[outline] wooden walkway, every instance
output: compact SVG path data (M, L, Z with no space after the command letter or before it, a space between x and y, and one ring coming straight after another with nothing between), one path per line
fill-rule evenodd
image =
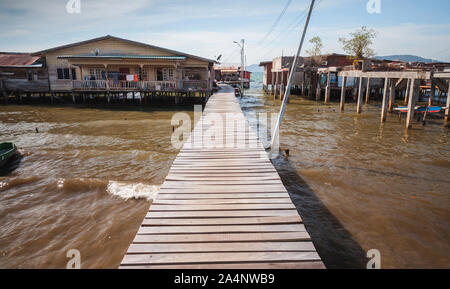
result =
M214 113L234 113L241 122L246 130L232 133L237 139L255 143L254 147L245 149L237 148L237 144L230 148L218 148L209 142L201 146L201 134L209 129L215 129L222 133L219 126L196 125L191 137L182 149L173 164L159 194L152 204L135 238L123 259L120 268L164 268L239 269L244 268L261 269L284 268L325 268L297 211L271 162L256 135L249 126L234 95L229 87L224 87L223 91L211 97L205 108L202 119L206 120ZM227 119L222 128L230 128L234 122ZM230 134L227 129L225 135Z

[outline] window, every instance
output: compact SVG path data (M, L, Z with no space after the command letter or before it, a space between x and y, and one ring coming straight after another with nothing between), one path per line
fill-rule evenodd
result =
M143 80L148 80L148 73L147 69L143 69L142 72L142 76Z
M72 68L71 70L72 76L72 80L76 80L76 72L75 68Z
M157 81L169 81L174 80L174 72L172 68L157 68L156 71Z
M70 72L69 68L59 68L58 67L57 72L58 79L62 80L63 79L70 79Z
M89 70L90 80L101 80L106 79L106 74L105 70L99 69L90 68Z

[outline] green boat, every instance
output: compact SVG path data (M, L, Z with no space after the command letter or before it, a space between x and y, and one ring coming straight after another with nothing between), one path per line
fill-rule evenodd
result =
M0 168L5 165L12 156L16 153L17 149L14 143L10 142L3 142L5 143L0 143Z

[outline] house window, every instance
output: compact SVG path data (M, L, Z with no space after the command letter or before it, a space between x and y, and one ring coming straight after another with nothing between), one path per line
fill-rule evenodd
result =
M63 79L70 79L70 72L69 68L59 68L58 67L57 72L58 79L62 80Z
M142 76L143 80L148 80L148 73L147 69L143 69L142 72Z
M158 68L157 70L156 68L156 73L157 81L170 81L174 80L174 72L172 68Z
M106 79L106 72L104 70L100 69L98 69L90 68L89 70L90 80L101 80Z
M72 68L71 71L72 76L72 80L76 80L76 72L75 68Z

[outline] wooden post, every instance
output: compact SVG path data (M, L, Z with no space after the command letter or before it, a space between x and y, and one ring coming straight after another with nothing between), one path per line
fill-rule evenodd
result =
M389 100L389 112L392 112L392 109L394 104L396 93L395 89L396 85L396 79L391 79L390 87Z
M370 96L370 82L371 78L369 78L371 77L367 78L366 96L365 100L365 104L368 104Z
M408 103L409 93L410 93L411 79L407 79L407 87L405 93L404 104L406 105Z
M280 99L283 99L284 95L284 71L282 70L281 74L281 78L280 93Z
M362 101L363 84L363 79L361 76L359 79L358 93L357 106L357 112L358 114L361 113Z
M327 77L327 81L325 91L325 99L324 101L326 105L330 100L330 94L331 90L330 83L330 77L331 73L329 72L328 71Z
M418 87L418 83L415 79L411 79L409 95L408 102L408 109L406 123L406 128L410 128L412 124L411 124L414 117L415 109L415 105Z
M278 72L276 72L276 76L275 87L274 97L275 99L277 98L278 88Z
M320 79L321 74L320 76L320 74L316 75L318 76L316 86L316 101L320 101L321 95Z
M347 77L344 76L342 82L341 94L340 105L340 111L343 112L344 110L345 99L346 93L346 85Z
M435 83L434 78L431 78L431 83L430 94L428 102L428 106L432 106L435 95L435 88L436 84Z
M271 84L271 91L273 95L274 93L274 84L275 76L275 72L271 71L272 75Z
M387 97L388 85L389 79L387 78L385 78L384 87L382 103L381 112L381 122L385 122L386 120L387 101Z
M450 100L450 84L449 87L447 94L447 99L445 113L444 123L447 125L449 120Z

